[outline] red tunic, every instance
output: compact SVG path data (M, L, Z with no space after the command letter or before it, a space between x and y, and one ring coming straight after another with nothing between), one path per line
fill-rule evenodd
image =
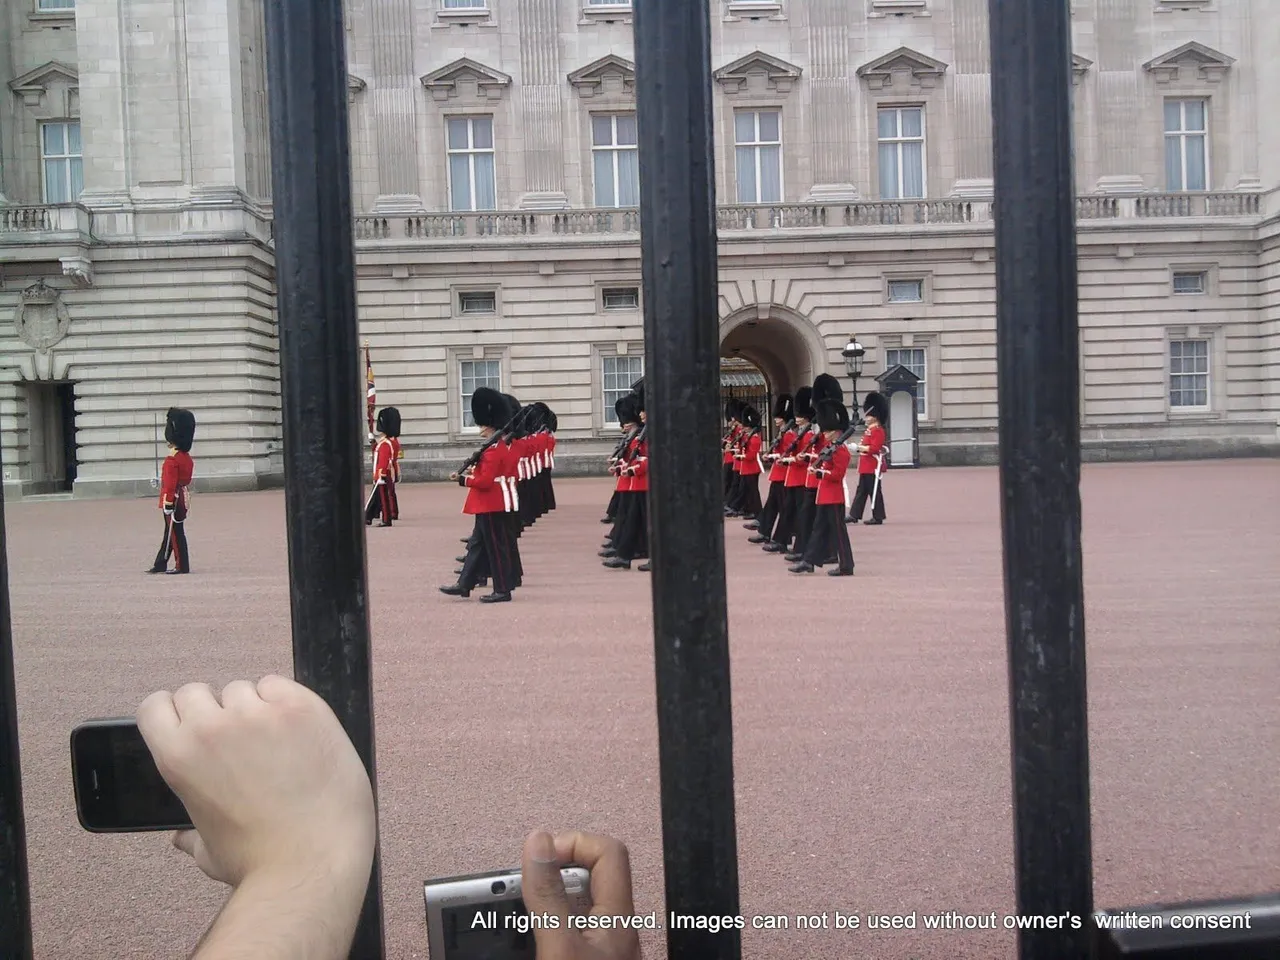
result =
M813 438L812 432L805 428L805 432L801 437L795 449L789 455L796 458L793 463L787 465L787 471L785 479L785 487L791 488L804 486L807 473L807 461L799 458L802 453L806 452Z
M648 490L647 471L647 440L641 439L634 446L634 453L628 467L633 471L630 488L631 492L644 492Z
M403 458L403 451L399 437L390 439L394 449L393 468L393 481L399 483L401 478L400 473L401 468L400 462Z
M770 482L785 481L787 473L787 465L782 463L780 457L774 460L769 477ZM795 432L790 430L785 432L775 449L780 452L788 450L795 440Z
M806 453L807 459L805 465L805 480L804 485L807 489L816 490L819 485L819 476L809 468L816 467L817 459L828 443L824 435L811 435L812 439Z
M739 436L740 428L736 425L729 431L728 444L728 448L725 452L723 461L725 465L732 465L734 462L734 450Z
M823 472L817 490L817 505L839 504L842 508L845 504L843 481L852 458L847 447L843 443L836 448L830 462L822 464L819 469Z
M187 452L174 451L165 459L162 469L159 502L160 509L173 508L180 496L185 498L186 488L191 482L193 474L193 460Z
M634 454L636 446L636 441L633 437L628 443L616 467L618 478L615 489L619 492L630 492L633 488L633 477L625 471Z
M886 442L886 433L882 426L877 425L868 428L864 433L860 444L868 447L869 452L859 454L858 470L860 474L876 474L878 464L877 455L882 453Z
M380 480L388 480L395 482L398 472L398 464L395 458L395 450L394 439L384 437L378 441L375 451L375 457L373 473L373 480L375 484Z
M746 443L743 458L740 462L740 472L745 476L757 476L762 472L758 458L762 444L762 437L757 433L749 437Z
M509 453L500 441L486 449L470 475L465 477L465 484L469 489L463 512L470 515L500 512L506 512L503 485L497 479L504 474L505 462Z

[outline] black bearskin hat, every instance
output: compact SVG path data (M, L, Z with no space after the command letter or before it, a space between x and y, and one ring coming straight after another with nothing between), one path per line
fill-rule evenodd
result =
M476 388L471 398L471 408L473 420L477 426L501 429L509 419L508 398L492 388L481 386Z
M794 400L794 417L810 421L814 420L815 414L812 404L813 389L806 386L797 390Z
M870 414L876 418L882 426L887 424L889 413L889 404L887 398L879 392L871 392L866 396L863 406L864 414Z
M401 415L397 408L387 407L381 410L377 416L376 427L378 431L388 437L395 438L400 436L401 430Z
M166 441L180 451L189 453L193 443L196 424L195 417L191 411L179 408L168 408L164 436Z
M554 411L548 408L546 414L546 424L548 431L554 434L558 428L558 418Z
M645 410L645 393L644 378L642 377L632 385L631 389L636 401L636 411L637 415Z
M620 425L625 426L629 424L634 424L638 420L635 404L635 399L633 395L625 395L618 398L615 404L615 411Z
M790 394L784 393L779 395L774 404L773 409L773 415L774 419L790 420L793 415L793 399Z
M829 374L819 374L815 379L813 386L812 403L816 409L822 401L834 401L838 403L843 403L843 391L838 380Z
M742 422L750 429L755 430L761 428L761 416L758 410L751 406L744 404L740 416Z
M843 403L832 400L823 400L818 403L817 410L817 419L819 427L823 432L832 431L842 432L848 429L850 421L848 412Z

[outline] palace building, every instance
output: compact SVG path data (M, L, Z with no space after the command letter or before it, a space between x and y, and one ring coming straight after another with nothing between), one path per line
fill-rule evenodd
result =
M199 487L236 490L279 483L282 462L262 0L207 0L177 7L138 0L9 0L0 30L0 423L6 496L150 494L165 407L195 411ZM616 435L612 400L644 371L631 4L623 0L350 0L347 9L348 90L361 341L368 340L380 403L402 410L407 477L443 477L476 443L467 400L478 384L550 403L559 414L561 471L598 470ZM840 353L852 335L868 349L858 394L898 363L917 373L921 463L990 462L997 421L992 157L987 0L700 0L712 8L720 258L719 312L727 381L770 396L831 371L853 392ZM1082 423L1087 455L1098 458L1280 454L1280 127L1264 121L1280 87L1280 23L1274 0L1071 0L1080 278Z

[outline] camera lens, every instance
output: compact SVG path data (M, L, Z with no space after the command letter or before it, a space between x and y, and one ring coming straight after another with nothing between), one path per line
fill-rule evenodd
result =
M495 895L500 895L506 891L506 886L505 882L498 880L500 881L494 881L491 887L491 892Z

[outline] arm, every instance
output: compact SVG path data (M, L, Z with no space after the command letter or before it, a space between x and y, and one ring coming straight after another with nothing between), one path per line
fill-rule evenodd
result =
M493 488L497 475L497 466L500 458L492 446L482 456L472 473L464 476L464 485L482 490L488 490Z
M165 513L171 513L174 508L178 484L178 469L173 457L169 456L164 461L162 469L161 486L163 509Z
M882 450L885 444L886 434L882 427L878 426L871 431L863 452L873 455L879 454Z
M374 483L379 482L389 475L392 462L392 445L387 439L380 441L376 449L374 473Z
M850 451L846 445L842 444L835 450L831 461L826 470L826 478L834 482L841 482L845 477L852 458Z

